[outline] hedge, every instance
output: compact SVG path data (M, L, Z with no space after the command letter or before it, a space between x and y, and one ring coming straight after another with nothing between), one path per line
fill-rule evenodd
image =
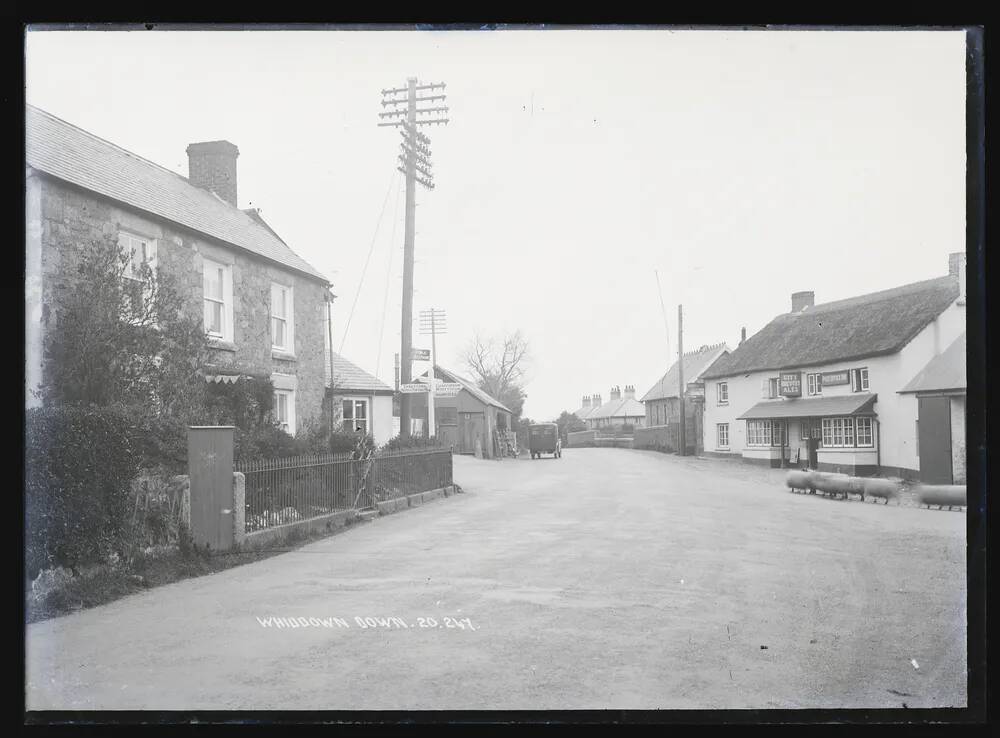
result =
M33 579L41 569L63 566L75 571L81 566L106 560L112 553L123 554L126 548L131 496L130 484L139 474L140 457L130 440L130 420L124 412L107 408L56 407L30 409L27 413L25 435L25 563L27 575Z

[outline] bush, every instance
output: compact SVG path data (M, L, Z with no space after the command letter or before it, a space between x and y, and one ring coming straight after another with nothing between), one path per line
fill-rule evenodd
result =
M57 566L65 566L75 571L79 566L104 561L113 553L123 554L127 537L131 482L139 473L139 457L129 439L129 418L120 410L91 407L32 408L27 412L25 442L25 562L27 575L33 580L40 570Z
M400 436L395 436L380 448L389 451L407 449L434 448L445 448L445 445L437 437L431 438L422 435L416 436L411 435L408 439Z

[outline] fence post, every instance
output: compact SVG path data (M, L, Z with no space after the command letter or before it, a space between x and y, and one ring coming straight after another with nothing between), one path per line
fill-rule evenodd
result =
M245 514L246 510L245 495L245 475L241 472L233 472L233 529L234 545L238 548L242 546L246 536Z

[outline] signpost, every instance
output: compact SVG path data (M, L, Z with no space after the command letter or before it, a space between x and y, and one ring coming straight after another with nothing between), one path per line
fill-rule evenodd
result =
M430 388L428 384L419 382L415 383L405 383L400 385L400 392L409 394L410 393L415 393L428 392Z
M429 349L420 349L414 348L412 351L412 361L430 361L431 358Z
M779 379L780 395L788 397L797 397L801 396L801 382L802 376L801 372L781 372Z

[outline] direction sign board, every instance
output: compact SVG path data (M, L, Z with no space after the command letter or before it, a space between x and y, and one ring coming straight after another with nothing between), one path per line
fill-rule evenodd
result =
M436 382L434 389L435 395L438 397L453 397L457 395L462 388L462 385L458 383Z
M430 361L430 349L421 349L413 348L412 351L412 361Z
M420 393L429 391L429 385L422 383L405 383L400 385L400 392L405 393Z

